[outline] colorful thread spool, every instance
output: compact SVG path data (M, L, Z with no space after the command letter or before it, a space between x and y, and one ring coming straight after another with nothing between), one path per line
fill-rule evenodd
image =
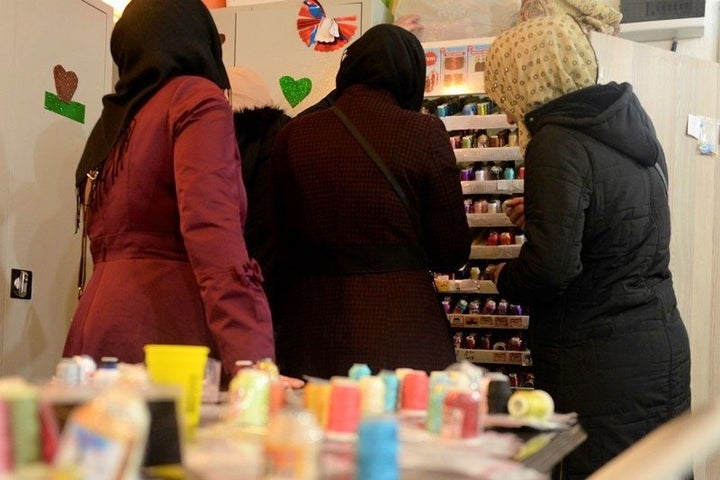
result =
M346 377L333 376L330 380L330 393L326 431L328 438L338 440L354 440L357 436L358 425L361 417L361 393L358 383Z
M6 401L0 396L0 477L8 473L13 469L12 430L10 411L10 407Z
M461 389L453 389L446 393L443 403L443 422L441 430L441 436L448 438L471 438L477 436L480 430L481 400L481 394L475 390Z
M357 381L364 377L372 375L371 370L367 364L355 363L349 370L348 375L350 379Z
M442 430L444 410L444 400L447 392L451 390L452 386L450 383L436 383L431 389L425 424L426 430L434 434L439 435Z
M320 470L320 458L323 433L313 414L307 410L289 406L281 411L269 421L265 443L265 478L289 478L301 480L321 479Z
M330 395L330 383L326 380L315 378L307 378L306 383L303 389L304 403L305 408L314 414L317 422L323 429L326 428Z
M266 427L269 417L270 389L270 377L267 372L252 368L242 368L229 383L228 419L233 423L242 426L261 427Z
M400 410L407 412L423 412L427 410L429 398L429 377L425 371L417 370L412 370L405 375L402 381L401 388L401 395Z
M517 390L510 397L507 405L509 414L514 417L528 420L543 421L548 419L554 411L554 402L551 396L546 392L542 390Z
M398 461L398 422L393 416L380 416L363 419L359 426L356 460L356 480L395 480L400 479Z
M361 412L363 417L383 414L385 407L385 385L381 377L375 376L367 376L360 378L358 383L361 393Z
M384 411L388 413L396 411L398 399L399 383L397 376L392 370L382 370L379 375L383 381L385 386L385 398Z

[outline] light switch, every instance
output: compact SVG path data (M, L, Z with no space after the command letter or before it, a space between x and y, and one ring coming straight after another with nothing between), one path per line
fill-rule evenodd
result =
M28 270L15 269L11 269L11 298L18 298L27 300L31 298L32 292L32 272Z

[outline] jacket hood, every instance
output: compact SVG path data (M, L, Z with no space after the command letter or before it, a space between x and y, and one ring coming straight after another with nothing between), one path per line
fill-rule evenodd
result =
M240 141L247 142L253 142L264 138L275 124L282 118L287 117L282 109L270 106L265 107L244 109L238 110L233 112L236 135Z
M621 152L640 164L647 166L653 166L661 156L662 149L656 136L654 127L651 120L641 105L630 84L612 82L607 84L591 86L558 98L527 114L525 118L525 122L532 136L544 126L550 124L566 127L579 131Z

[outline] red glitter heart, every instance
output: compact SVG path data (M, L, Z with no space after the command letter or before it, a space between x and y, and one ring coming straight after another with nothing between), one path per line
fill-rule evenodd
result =
M56 90L58 98L65 103L70 103L78 85L78 78L75 72L71 71L67 71L60 65L56 65L53 70Z

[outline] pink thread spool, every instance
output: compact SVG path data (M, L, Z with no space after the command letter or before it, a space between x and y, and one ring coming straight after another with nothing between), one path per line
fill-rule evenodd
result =
M358 383L347 377L334 376L330 380L330 395L326 430L328 438L338 440L351 440L355 439L357 435L357 431L361 416L361 393Z
M407 412L426 412L429 399L429 377L425 371L417 370L412 370L405 375L402 382L401 393L401 405L400 410Z

